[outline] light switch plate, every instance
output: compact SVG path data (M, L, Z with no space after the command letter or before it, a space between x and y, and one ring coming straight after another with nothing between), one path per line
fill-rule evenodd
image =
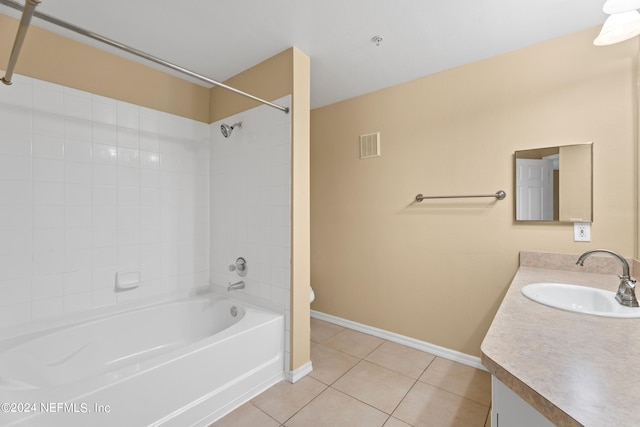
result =
M584 222L575 222L574 225L574 241L583 241L588 242L591 240L590 223Z

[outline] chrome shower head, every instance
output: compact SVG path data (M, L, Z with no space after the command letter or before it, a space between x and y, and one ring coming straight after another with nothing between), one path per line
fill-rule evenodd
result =
M238 127L239 128L243 127L242 126L242 122L238 122L230 126L226 124L223 124L220 126L222 135L226 138L228 138L231 134L234 128Z

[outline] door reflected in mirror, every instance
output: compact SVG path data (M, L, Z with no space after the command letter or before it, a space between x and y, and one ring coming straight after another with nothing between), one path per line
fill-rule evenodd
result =
M515 215L516 221L568 222L592 222L592 153L593 143L563 146L515 151Z

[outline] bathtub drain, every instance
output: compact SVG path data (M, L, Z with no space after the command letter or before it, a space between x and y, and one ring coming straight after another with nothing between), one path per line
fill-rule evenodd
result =
M232 306L230 310L230 313L232 317L236 317L238 311L236 306Z

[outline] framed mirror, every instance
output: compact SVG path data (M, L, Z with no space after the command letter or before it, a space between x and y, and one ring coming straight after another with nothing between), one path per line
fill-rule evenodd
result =
M515 221L564 222L592 222L592 159L593 143L581 144L515 151Z

